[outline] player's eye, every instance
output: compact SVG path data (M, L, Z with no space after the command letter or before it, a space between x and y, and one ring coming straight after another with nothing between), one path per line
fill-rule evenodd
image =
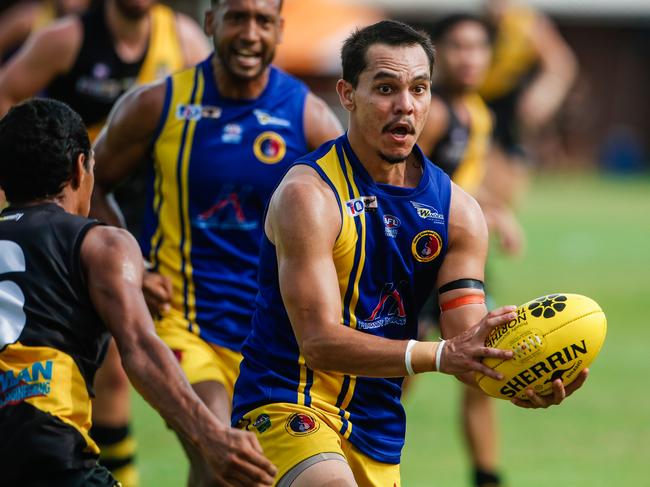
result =
M261 15L257 17L257 22L260 26L264 28L267 28L273 23L273 19L270 17Z
M392 93L393 91L391 86L385 84L377 86L377 91L378 89L379 93L387 95L388 94Z
M418 85L413 88L413 92L416 94L420 95L426 93L427 89L428 88L424 85Z

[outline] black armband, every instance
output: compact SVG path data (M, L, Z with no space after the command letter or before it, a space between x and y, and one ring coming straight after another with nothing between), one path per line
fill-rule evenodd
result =
M457 289L476 289L484 291L484 283L480 280L469 278L464 279L459 279L445 284L438 289L438 293L440 294L451 291Z

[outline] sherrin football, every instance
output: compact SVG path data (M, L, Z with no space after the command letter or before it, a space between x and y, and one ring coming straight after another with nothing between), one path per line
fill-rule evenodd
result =
M538 395L552 394L552 381L561 378L565 386L576 379L580 371L589 366L597 356L605 340L607 325L605 314L596 302L585 296L574 294L551 294L533 300L517 308L515 320L494 329L486 338L485 346L513 351L514 357L509 360L486 358L482 361L488 366L502 373L504 378L499 381L477 373L476 380L481 389L490 396L508 400L517 397L526 399L525 389L532 387Z

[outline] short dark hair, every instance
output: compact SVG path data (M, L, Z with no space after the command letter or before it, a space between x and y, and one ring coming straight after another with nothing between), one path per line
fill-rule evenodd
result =
M212 8L216 7L217 6L221 3L222 0L211 0L211 4ZM282 9L283 1L284 0L280 0L279 3L279 10L281 10Z
M370 46L377 44L386 44L392 46L409 46L418 44L423 48L429 60L430 72L432 74L435 61L435 52L430 37L425 32L419 31L404 23L392 20L384 20L354 32L344 42L341 52L343 79L356 87L360 74L367 66L366 54Z
M22 203L40 200L58 195L71 178L77 160L80 154L86 155L86 168L88 168L88 156L90 152L90 143L86 129L80 116L66 104L54 100L36 98L15 106L0 120L0 185L10 203Z
M487 34L491 43L494 37L494 29L490 26L486 20L479 16L468 13L455 13L444 17L435 22L431 30L431 36L434 42L438 43L446 36L449 31L457 25L464 22L472 22L478 24L483 27Z

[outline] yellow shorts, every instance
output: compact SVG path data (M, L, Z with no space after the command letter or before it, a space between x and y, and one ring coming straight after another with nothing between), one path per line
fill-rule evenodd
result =
M237 426L255 433L267 457L278 469L275 486L294 467L309 458L322 453L335 453L344 457L351 469L359 487L400 487L400 464L389 464L376 461L363 453L340 435L328 413L316 409L289 403L274 403L257 408L245 415Z
M156 330L161 339L169 346L178 360L190 383L195 384L207 381L216 381L224 386L232 399L235 382L239 373L239 365L242 358L241 354L221 346L209 343L188 329L187 322L179 311L171 310L156 322Z

